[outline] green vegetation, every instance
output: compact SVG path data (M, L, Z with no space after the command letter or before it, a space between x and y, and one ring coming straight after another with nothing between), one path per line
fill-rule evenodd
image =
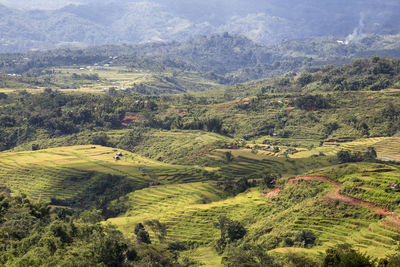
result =
M188 72L171 72L174 67L149 72L125 68L129 58L121 58L121 66L99 67L95 71L74 69L56 62L56 69L37 69L33 67L21 76L1 76L7 85L0 97L0 180L3 195L0 200L0 259L2 265L18 266L67 265L76 259L77 265L135 266L322 266L397 266L400 237L399 160L400 105L398 99L399 60L375 57L356 61L341 67L325 66L307 73L257 81L195 93L154 95L151 86L159 92L183 91L183 80L188 79L201 90L222 83L221 77L235 71L234 64L240 65L240 58L227 70L217 64L218 74L211 79L202 77L200 64ZM8 90L34 84L35 79L43 83L35 84L41 91ZM214 36L216 42L230 46L235 39L225 35L223 41ZM60 87L73 85L78 92L68 92ZM159 68L144 60L131 64L142 64ZM199 78L207 80L202 88ZM100 88L110 88L99 94Z
M0 262L3 266L147 266L151 265L158 266L181 266L172 253L164 247L151 245L144 241L141 233L146 233L144 228L139 230L136 241L125 239L120 232L110 225L103 225L93 222L87 222L82 218L65 215L65 210L60 209L51 211L50 207L42 203L33 204L25 195L12 198L0 195L1 214L0 241L2 246ZM182 264L183 267L190 264Z
M322 67L320 70L313 73L304 73L297 77L292 79L288 79L286 83L276 82L274 86L279 87L291 88L291 90L314 91L356 91L365 90L378 91L383 89L396 87L399 82L399 75L400 71L398 59L389 59L377 57L374 57L370 59L358 59L353 61L349 64L342 67L326 66Z
M399 56L399 35L365 36L361 42L354 42L347 45L338 43L335 37L326 37L302 41L284 41L271 45L257 44L244 36L226 34L203 36L184 42L151 43L140 45L107 45L82 49L61 49L43 52L14 54L3 54L0 60L0 73L7 73L0 76L0 89L7 91L26 89L34 92L48 87L66 92L100 92L105 91L113 94L118 92L144 95L201 91L212 88L268 78L275 78L272 85L263 87L264 91L272 92L283 89L315 91L320 89L327 90L380 90L392 86L398 86L398 61L374 57L371 61L357 58L377 56ZM342 69L333 67L349 62L353 59L358 59ZM309 70L313 73L296 74ZM327 64L334 64L324 67L320 67ZM276 78L282 75L286 77Z
M33 199L40 199L49 201L54 205L70 206L82 209L95 208L103 210L103 216L115 216L124 211L125 207L117 204L109 206L110 202L132 191L146 187L152 184L182 183L202 180L206 180L209 175L207 171L198 168L179 166L173 166L154 161L125 151L98 146L76 146L29 152L5 153L1 154L1 182L15 192L27 194ZM115 159L117 153L121 153L119 160Z

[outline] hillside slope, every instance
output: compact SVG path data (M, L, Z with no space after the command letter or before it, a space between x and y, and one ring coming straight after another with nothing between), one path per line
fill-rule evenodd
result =
M1 153L0 158L0 182L15 194L26 194L32 199L40 199L53 204L81 208L105 208L109 202L135 190L145 188L152 184L159 184L182 183L206 180L205 173L201 168L178 166L174 166L155 161L126 151L99 146L85 146L63 147L29 152ZM117 153L123 154L115 159Z
M226 216L242 222L248 231L244 242L261 244L270 249L272 253L290 253L290 251L301 251L310 255L317 255L335 244L348 243L371 256L381 258L395 251L399 234L400 221L393 211L398 209L393 206L389 209L384 207L396 193L392 191L390 196L385 196L385 202L380 202L361 195L354 196L346 191L349 183L340 181L355 180L354 176L363 177L366 170L370 171L369 177L361 178L369 180L382 169L393 168L385 174L394 177L399 174L399 170L386 165L374 164L355 164L348 166L337 166L313 172L306 176L300 176L294 179L280 181L277 189L264 193L256 187L235 197L221 200L215 198L215 189L211 189L212 184L189 184L184 187L164 186L138 191L130 195L130 201L134 207L123 216L108 221L115 224L127 235L133 235L133 226L137 223L156 218L168 226L168 242L186 242L190 247L205 247L212 246L218 237L218 230L213 226L220 216ZM306 230L313 232L317 238L315 246L309 249L293 244L297 233ZM388 188L393 179L381 177L382 188ZM369 190L380 190L372 183L368 183ZM195 249L192 255L196 255L203 249ZM357 188L362 188L368 185L357 183ZM216 259L216 254L202 263ZM334 179L316 175L327 174ZM341 173L342 168L346 168L345 174ZM159 199L166 199L159 204ZM212 198L213 202L207 204ZM206 199L206 203L200 203Z
M83 49L60 49L43 52L33 52L18 54L3 54L0 60L0 71L9 74L20 74L27 78L29 86L38 85L72 89L78 86L76 81L68 81L65 73L73 73L86 72L90 74L101 73L108 77L113 74L117 78L121 73L130 74L138 80L136 91L142 94L178 93L183 92L204 90L211 87L238 83L263 78L269 78L284 75L291 77L299 72L310 71L314 72L323 65L330 64L336 66L340 66L356 58L377 56L388 57L400 57L400 35L364 35L358 42L345 44L343 38L339 40L334 37L324 37L308 40L287 40L271 45L264 45L253 41L243 36L225 33L198 37L182 42L154 42L138 45L108 45L91 47ZM104 88L113 86L102 79L97 87ZM11 83L14 87L18 82ZM64 75L58 75L60 70ZM3 77L11 79L16 77Z
M78 0L52 3L54 10L37 10L45 7L31 1L20 1L16 3L4 0L0 3L22 9L16 10L12 9L4 13L1 25L1 36L7 36L0 47L0 51L25 51L31 49L45 49L65 46L70 47L76 45L94 45L110 43L134 43L165 40L184 40L190 37L226 32L242 34L259 42L272 43L285 39L313 38L327 35L346 36L357 39L357 34L370 33L391 34L400 32L396 18L400 5L394 1L337 1L328 4L317 0L307 1L306 5L297 1L262 1L258 0L246 1L241 0L231 1L175 1L165 0L129 1L88 1ZM45 9L52 9L47 4Z

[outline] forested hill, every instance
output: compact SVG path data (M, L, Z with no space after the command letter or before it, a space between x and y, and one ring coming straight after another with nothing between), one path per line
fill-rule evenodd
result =
M357 59L341 67L335 67L331 65L325 66L313 73L303 73L297 77L276 79L272 86L268 88L278 91L300 91L304 92L311 91L359 91L363 90L378 91L389 88L398 88L400 85L400 60L396 58L395 59L381 58L376 56L369 59Z
M0 71L4 73L15 73L20 74L37 71L45 68L61 66L84 66L91 65L124 66L152 71L179 70L190 70L205 73L213 80L219 79L219 83L233 83L268 77L278 76L290 72L298 72L308 70L313 67L328 64L341 65L355 58L376 56L400 56L400 35L381 36L377 35L369 35L357 42L346 45L336 38L328 37L302 41L285 41L272 45L263 45L255 42L243 36L225 33L220 35L202 36L183 42L156 42L139 45L113 45L97 46L84 49L61 49L44 52L32 52L20 54L2 54L0 58Z
M347 37L351 40L355 40L365 33L386 34L396 34L400 31L397 19L400 8L398 1L388 0L377 0L331 1L309 0L306 5L301 1L286 0L282 1L266 0L205 1L195 0L190 1L154 0L108 0L96 1L92 0L50 1L34 1L22 0L18 1L0 0L2 17L0 24L0 51L7 52L27 51L33 49L53 49L59 47L67 47L121 43L142 43L150 41L186 40L195 36L227 32L245 35L253 40L266 44L276 43L283 39L313 38L330 35Z

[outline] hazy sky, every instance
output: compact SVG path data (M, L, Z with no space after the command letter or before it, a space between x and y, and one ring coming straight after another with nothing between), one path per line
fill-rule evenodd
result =
M79 0L0 0L0 3L9 7L11 7L21 9L56 9L72 3L78 3L81 1Z

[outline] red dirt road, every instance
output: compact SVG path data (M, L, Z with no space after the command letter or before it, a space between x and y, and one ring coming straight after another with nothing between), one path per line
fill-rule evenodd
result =
M301 181L308 180L318 180L326 182L331 184L335 187L335 191L328 193L324 198L330 202L337 200L348 203L355 206L362 206L370 208L374 213L384 216L386 216L384 224L393 227L400 228L400 220L399 216L395 213L391 212L384 208L378 206L373 203L364 201L350 196L346 195L340 193L340 188L342 184L329 178L322 176L300 176L290 180L289 179L288 184L296 184ZM272 191L263 195L266 197L278 196L281 189L277 188Z
M382 208L378 206L373 203L364 201L350 196L346 195L340 193L340 189L341 183L333 180L329 178L322 176L300 176L290 180L289 179L288 184L296 184L301 181L310 180L318 180L332 184L335 187L335 191L327 194L325 197L328 201L333 201L337 200L339 201L348 203L355 206L362 206L370 208L377 214L386 216L392 214L386 209ZM278 188L266 194L265 193L265 197L270 197L279 195L280 189ZM394 219L400 223L400 218Z
M322 176L300 176L295 179L288 182L294 181L291 183L295 183L296 181L303 180L318 180L326 182L331 184L335 186L336 190L332 193L329 193L324 197L331 200L337 200L348 203L355 206L361 206L368 207L374 210L375 213L382 215L388 215L389 213L386 209L379 207L373 203L364 201L350 196L346 195L340 193L340 189L341 183L338 182L326 177Z
M336 189L334 193L328 193L325 197L326 199L331 200L337 200L348 203L355 206L362 206L370 208L377 214L382 215L389 215L389 211L376 205L373 203L364 201L347 195L344 195L340 193L340 189Z
M277 188L267 193L264 193L265 198L266 197L269 197L278 196L280 191L280 188Z

